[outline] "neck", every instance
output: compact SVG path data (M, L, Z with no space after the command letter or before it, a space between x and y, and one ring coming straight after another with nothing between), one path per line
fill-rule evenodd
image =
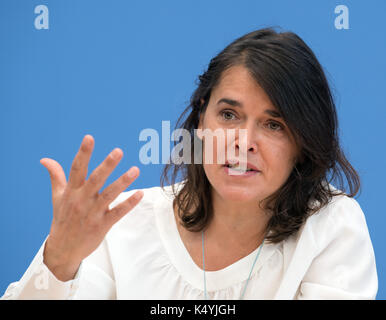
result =
M213 192L213 218L205 230L205 238L221 250L238 250L247 253L252 251L260 245L264 238L268 221L270 217L259 207L257 200L249 203L240 203L229 201L221 197L215 192Z

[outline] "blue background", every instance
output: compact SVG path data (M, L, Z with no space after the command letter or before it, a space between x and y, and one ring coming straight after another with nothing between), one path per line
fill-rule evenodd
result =
M384 96L386 81L386 38L385 34L386 2L382 0L376 1L321 0L241 1L166 0L162 1L26 0L0 0L0 147L1 151L0 164L0 296L8 284L19 279L27 268L49 231L52 217L51 186L48 172L38 161L44 157L50 157L62 164L67 176L73 159L85 134L92 134L95 139L95 147L89 168L90 173L114 147L120 147L124 153L123 159L104 185L107 186L133 165L140 167L141 175L129 188L158 186L162 165L142 165L137 157L144 142L138 140L141 129L154 128L161 134L161 120L170 120L173 128L178 116L187 105L198 75L202 73L213 56L238 37L250 31L268 26L276 26L297 33L312 49L325 69L335 96L338 112L342 145L347 156L362 178L362 193L356 197L365 214L376 255L379 283L378 299L386 299L386 253L385 248L386 212L383 206L386 156L386 109ZM41 4L49 8L49 30L36 30L34 24L35 16L34 7ZM336 5L348 5L350 30L337 30L334 25Z

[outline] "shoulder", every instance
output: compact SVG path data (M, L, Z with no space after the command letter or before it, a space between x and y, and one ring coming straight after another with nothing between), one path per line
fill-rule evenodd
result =
M179 188L183 185L184 181L178 182L173 185L165 186L166 187L157 186L141 188L134 189L120 193L111 203L108 208L111 209L117 205L118 205L133 195L136 191L141 190L144 192L144 196L136 207L145 208L153 207L159 200L161 201L165 199L169 199L173 198L175 193L178 192Z
M300 297L311 299L363 299L374 298L377 291L377 275L374 251L368 230L364 213L357 200L344 194L334 196L331 201L317 212L308 218L298 238L297 247L302 253L296 257L301 257L297 265L299 269L303 266L301 293Z
M162 197L163 192L161 186L154 186L152 187L138 188L123 192L118 195L109 205L109 209L112 209L120 204L126 200L139 190L143 191L144 194L141 200L134 209L138 210L139 208L145 210L153 208L155 203Z
M320 250L335 239L339 239L344 240L353 237L368 238L368 230L364 212L357 200L344 194L342 195L334 195L330 202L308 218L304 227L308 228L313 236L314 242ZM330 185L333 190L338 190L331 185Z
M120 226L124 226L128 224L133 225L133 220L138 220L142 223L150 222L150 220L153 220L155 213L160 214L163 209L167 207L165 205L174 198L175 192L178 192L178 188L181 186L181 182L179 182L174 185L174 191L172 185L163 187L159 186L154 186L150 187L133 189L128 191L122 192L109 206L110 210L116 206L117 206L126 200L139 190L143 190L144 194L142 198L138 204L120 220L112 227L116 229Z
M143 196L139 203L126 213L120 220L115 223L108 233L108 237L111 237L114 233L115 235L128 232L139 232L142 226L150 223L153 219L154 212L154 208L157 202L160 197L160 187L156 186L151 186L153 187L137 188L122 192L110 203L109 208L111 210L125 201L129 198L139 190L143 191Z

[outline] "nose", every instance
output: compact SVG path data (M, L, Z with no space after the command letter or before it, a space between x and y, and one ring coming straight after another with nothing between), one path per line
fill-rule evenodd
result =
M247 148L246 148L248 152L256 153L257 149L256 143L248 141L247 144ZM236 147L240 152L240 145L243 145L240 143L236 142Z
M246 129L239 130L239 132L236 137L235 144L236 149L241 153L256 153L258 149L255 135L253 134L253 130L249 128L244 128ZM241 149L246 148L243 150Z

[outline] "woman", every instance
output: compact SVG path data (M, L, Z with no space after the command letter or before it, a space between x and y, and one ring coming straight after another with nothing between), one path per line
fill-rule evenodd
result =
M101 188L122 157L122 152L118 147L92 173L86 182L88 164L94 145L93 137L86 135L71 167L68 184L62 168L55 160L45 158L40 161L49 171L52 183L53 219L50 233L23 277L8 287L3 298L12 299L375 299L378 285L374 253L363 213L355 198L360 186L359 177L345 157L339 145L337 117L334 103L324 72L310 48L296 35L290 32L278 33L270 28L249 32L229 45L213 59L199 81L190 103L175 126L191 132L191 142L198 138L203 146L209 144L203 130L228 132L234 128L235 136L226 138L223 147L214 138L213 149L204 150L202 163L166 164L161 180L161 186L123 192L140 174L135 166L99 194ZM226 164L216 161L233 149L235 156L245 155L243 161L225 157ZM343 189L343 174L347 180L350 190L348 194ZM339 190L328 182L336 178L340 181ZM206 161L210 150L215 155L213 163ZM246 140L241 140L241 128L247 131ZM198 154L193 142L190 150L192 154ZM168 180L168 171L173 168L172 181ZM178 173L182 174L182 181L176 182ZM181 119L188 112L188 116L180 126ZM165 188L165 180L171 184Z

